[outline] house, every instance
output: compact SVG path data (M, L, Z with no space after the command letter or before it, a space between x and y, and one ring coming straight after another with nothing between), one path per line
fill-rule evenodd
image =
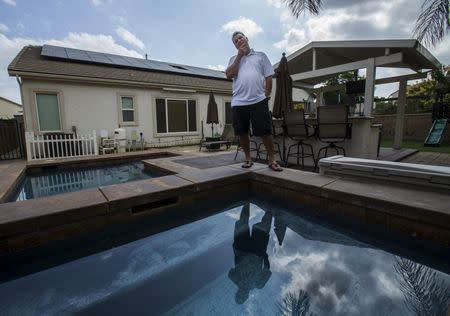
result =
M23 100L23 105L26 132L36 135L63 133L76 133L80 135L92 135L94 129L98 138L101 130L107 131L111 138L118 127L125 128L127 138L141 133L148 146L153 147L199 143L203 133L208 137L211 132L206 123L207 104L210 90L214 93L219 112L219 132L225 121L231 121L225 108L231 106L232 85L223 72L191 66L75 49L48 45L41 46L25 46L8 66L9 76L17 76Z
M14 116L22 115L23 112L22 105L19 104L13 101L12 101L0 96L0 119L10 119L14 118Z

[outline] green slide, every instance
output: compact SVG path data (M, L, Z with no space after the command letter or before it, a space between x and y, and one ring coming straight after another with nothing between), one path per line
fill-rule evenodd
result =
M431 146L438 147L440 144L442 140L447 128L448 120L446 119L438 119L434 121L432 126L428 134L424 143L424 146Z

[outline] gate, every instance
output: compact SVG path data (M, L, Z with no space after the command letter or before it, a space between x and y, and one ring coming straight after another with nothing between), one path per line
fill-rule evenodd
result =
M22 120L18 119L10 119L8 120L0 119L0 160L19 159L25 158L26 154L25 149L24 124Z

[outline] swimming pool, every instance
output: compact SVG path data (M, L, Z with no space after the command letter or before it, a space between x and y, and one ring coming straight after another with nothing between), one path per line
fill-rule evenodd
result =
M447 308L450 296L450 278L447 271L443 272L421 264L412 259L380 249L353 236L350 232L331 228L325 224L258 200L251 200L211 216L59 265L17 278L0 284L0 304L4 315L118 315L269 315L282 314L294 308L302 315L413 315L420 311L433 316Z
M27 174L19 186L16 192L10 199L10 201L19 201L54 195L64 193L78 191L84 189L139 180L162 176L164 173L157 171L145 169L144 164L139 161L133 161L131 162L123 163L92 168L78 168L49 170L35 174Z

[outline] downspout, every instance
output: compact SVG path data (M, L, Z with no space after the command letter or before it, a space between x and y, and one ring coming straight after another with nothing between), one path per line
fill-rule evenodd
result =
M22 107L24 107L24 102L22 90L22 84L23 86L21 78L17 75L15 76L20 88L20 92ZM23 112L23 113L25 117L25 112Z
M22 111L24 127L25 134L24 136L25 146L26 156L28 160L29 151L26 133L28 129L27 126L27 122L26 118L24 100L22 88L23 88L23 84L21 79L17 74L16 76L16 80L19 85L20 94L22 107Z
M22 88L23 88L23 84L21 79L22 78L17 75L15 76L20 88L20 93L22 108L23 118L25 130L26 131L28 130L27 126L27 122L26 118L25 109L23 93Z

